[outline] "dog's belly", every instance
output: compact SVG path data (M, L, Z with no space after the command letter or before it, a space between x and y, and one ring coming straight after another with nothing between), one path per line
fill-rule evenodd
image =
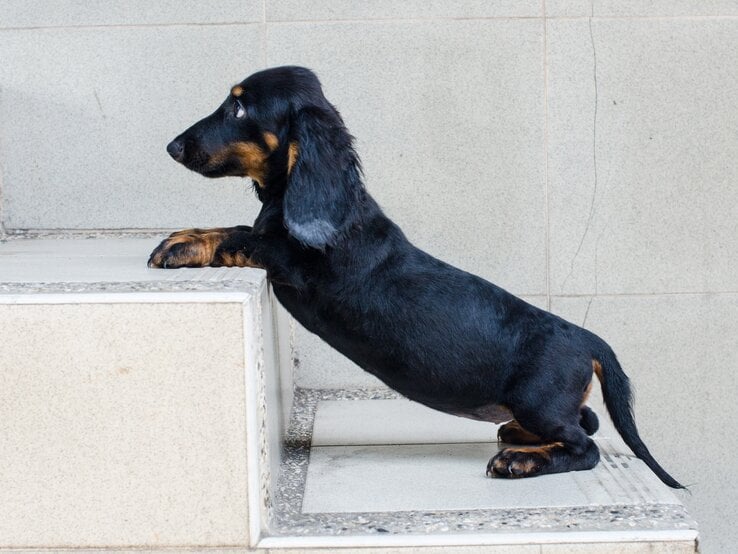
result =
M290 289L274 285L278 299L301 324L366 371L374 375L391 388L409 399L441 412L476 420L497 423L512 420L513 416L500 395L505 382L492 342L482 337L472 345L473 350L462 350L457 341L444 336L430 343L408 334L415 333L416 320L410 316L403 326L397 317L393 320L396 330L380 337L359 328L346 326L342 319L330 317L306 303L305 299ZM481 344L487 351L480 356Z
M410 400L417 402L437 411L474 420L495 423L502 423L515 419L512 411L505 405L490 397L479 396L472 393L466 394L460 394L451 386L440 390L423 387L421 379L410 382L394 379L385 372L373 371L371 367L363 368L378 377L386 384Z
M447 412L454 415L480 421L495 423L503 423L512 420L514 417L511 411L506 406L497 404L491 404L469 410Z

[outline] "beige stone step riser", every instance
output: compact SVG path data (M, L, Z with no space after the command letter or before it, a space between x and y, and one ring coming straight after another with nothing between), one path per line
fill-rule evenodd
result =
M3 454L3 469L0 473L0 548L150 545L154 547L231 544L247 546L257 539L265 524L262 498L268 495L269 476L278 471L280 436L290 402L283 403L281 386L291 399L290 372L280 372L277 327L289 337L288 318L274 317L268 291L263 283L258 294L213 294L200 298L174 293L126 300L126 295L70 295L0 296L0 449Z

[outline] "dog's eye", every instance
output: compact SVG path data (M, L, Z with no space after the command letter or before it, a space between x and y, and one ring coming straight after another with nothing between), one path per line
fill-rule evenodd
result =
M240 119L244 117L246 113L245 110L242 105L239 101L236 101L234 105L234 116L238 119Z

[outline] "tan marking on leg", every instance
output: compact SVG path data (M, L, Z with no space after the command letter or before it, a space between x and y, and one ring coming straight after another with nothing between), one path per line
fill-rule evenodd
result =
M161 250L152 260L152 264L156 267L163 267L166 263L166 267L197 266L204 267L212 263L216 248L226 237L227 233L220 231L188 234L181 232L172 236L164 241L161 246ZM178 249L176 254L172 253L172 248L178 245L186 245L185 249Z
M497 471L499 473L505 473L507 472L508 462L503 458L497 458L494 462L493 466Z
M187 242L191 242L195 239L197 235L191 234L177 234L169 239L167 243L168 247L174 246L174 245Z
M509 422L501 426L498 430L498 439L509 444L540 444L543 442L541 438L523 428L516 419Z
M263 133L263 137L264 141L272 153L279 145L279 141L277 136L273 133L267 131Z
M209 228L205 229L197 228L190 228L174 232L169 235L170 238L181 235L195 235L211 233L216 232L225 232L227 228Z
M531 473L538 468L538 463L532 459L528 459L524 461L515 461L510 464L512 470L511 477L522 477Z
M593 359L592 362L593 370L594 372L597 376L600 382L603 382L604 377L603 374L603 370L601 365L599 361Z
M217 252L214 261L218 265L226 267L246 267L261 268L262 266L258 264L241 252L229 253L231 252Z
M496 474L503 477L510 478L520 478L525 477L539 473L544 466L551 462L551 452L557 448L563 448L563 443L559 442L534 447L526 447L506 448L502 450L491 460L488 466L488 475Z
M292 171L297 160L298 155L299 151L298 145L296 142L289 143L288 152L287 174L290 175Z
M537 454L547 459L550 459L551 451L557 448L562 448L564 445L560 442L556 442L540 446L518 447L505 449L505 451L526 453Z

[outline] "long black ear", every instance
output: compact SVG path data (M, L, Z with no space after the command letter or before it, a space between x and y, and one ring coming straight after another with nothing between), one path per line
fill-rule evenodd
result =
M356 216L362 186L358 159L352 145L352 140L335 109L310 106L301 109L293 116L290 126L290 151L287 186L283 202L285 224L290 234L305 245L321 250L333 245L337 239L351 224Z

